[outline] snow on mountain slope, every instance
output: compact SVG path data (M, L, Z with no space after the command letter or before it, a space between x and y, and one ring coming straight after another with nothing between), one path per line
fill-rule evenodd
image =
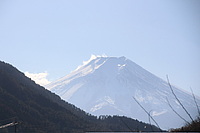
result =
M168 83L152 74L125 57L110 57L92 56L91 59L66 76L46 86L49 89L53 92L59 95L63 99L70 103L71 103L87 112L97 116L102 115L122 115L137 119L145 122L149 122L149 118L147 114L142 110L133 98L134 96L140 103L151 115L159 124L161 128L166 129L179 127L186 123L176 115L169 106L166 99L169 99L170 103L173 107L181 116L190 121L189 117L183 110L171 92ZM188 111L194 119L197 115L197 110L192 96L177 88L173 87L174 91L180 100ZM197 99L198 104L200 103L200 99Z

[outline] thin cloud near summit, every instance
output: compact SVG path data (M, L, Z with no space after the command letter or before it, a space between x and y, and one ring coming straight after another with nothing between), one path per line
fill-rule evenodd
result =
M47 79L48 73L47 72L35 73L25 72L25 75L30 78L38 84L42 86L49 84L51 82Z

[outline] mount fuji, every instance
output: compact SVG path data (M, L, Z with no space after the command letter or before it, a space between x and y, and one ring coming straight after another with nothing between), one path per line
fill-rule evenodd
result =
M141 108L137 102L139 102L146 110L152 116L162 129L177 128L187 123L182 119L174 112L170 106L171 105L176 112L187 121L191 121L190 117L188 116L172 93L168 83L160 78L154 75L130 60L124 57L91 56L89 60L72 72L64 77L59 79L58 80L47 85L46 88L57 94L63 99L68 102L76 106L93 115L117 115L130 117L147 123L156 124L149 117L147 113ZM197 108L194 101L192 95L176 87L172 86L174 92L180 101L187 110L194 120L197 116ZM197 96L196 101L199 106L200 100ZM167 101L168 98L169 104Z

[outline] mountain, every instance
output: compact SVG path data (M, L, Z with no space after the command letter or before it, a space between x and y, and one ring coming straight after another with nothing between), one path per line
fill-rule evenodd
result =
M145 111L139 106L138 102L143 106L163 129L176 128L181 126L186 123L177 115L173 112L169 105L170 104L174 110L175 110L184 118L188 121L190 121L190 119L180 105L170 89L169 84L165 81L154 75L130 60L124 57L114 57L92 56L89 60L72 72L64 77L57 80L58 81L53 82L46 86L46 88L57 94L64 100L82 109L87 112L97 116L102 115L116 115L125 116L140 120L145 122L149 122L149 117ZM174 92L177 96L181 102L194 119L198 113L192 96L188 93L176 87L172 86ZM200 102L199 98L197 98L198 105ZM155 124L151 119L150 120L151 123ZM167 99L170 101L168 105ZM136 102L134 98L137 100Z
M97 131L157 131L161 130L153 126L126 117L112 116L102 116L98 118L87 113L81 110L73 105L61 100L61 98L42 87L34 83L35 82L28 78L21 72L14 67L6 63L0 61L0 132L4 133L11 132L21 132L26 133L30 132L49 133L57 132L55 133L74 132Z

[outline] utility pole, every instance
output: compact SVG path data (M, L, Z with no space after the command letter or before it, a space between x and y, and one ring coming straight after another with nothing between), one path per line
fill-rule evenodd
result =
M17 132L17 124L15 124L14 128L15 126L15 133Z
M17 126L18 122L16 121L16 117L13 123L14 125L14 127L15 133L17 133Z

